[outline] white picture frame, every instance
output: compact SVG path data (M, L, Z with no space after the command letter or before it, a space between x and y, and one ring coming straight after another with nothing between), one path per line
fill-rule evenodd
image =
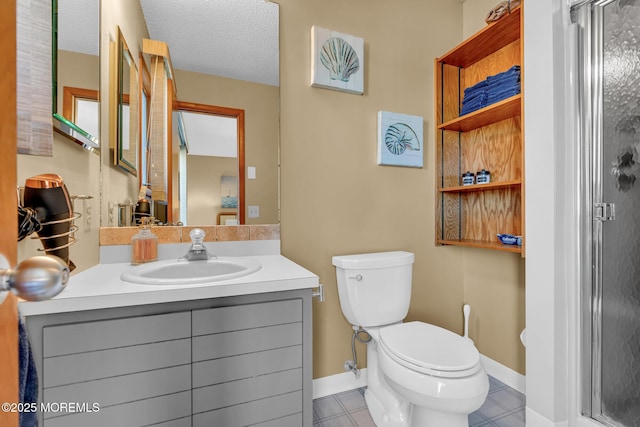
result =
M383 111L378 111L378 149L377 164L382 165L421 168L424 166L424 146L423 117Z
M311 27L311 40L312 44L311 55L311 86L316 87L337 90L360 95L364 93L364 42L362 38L315 26Z

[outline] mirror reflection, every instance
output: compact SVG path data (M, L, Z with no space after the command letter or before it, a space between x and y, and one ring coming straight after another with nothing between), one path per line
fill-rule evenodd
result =
M187 224L198 224L237 225L245 222L240 214L244 209L244 185L240 186L238 172L244 169L238 164L244 164L244 112L240 110L201 107L196 109L192 107L179 112L187 135L186 143L180 154L186 158L180 162L179 179L186 183L180 194L181 205L185 207L184 211Z
M54 129L82 146L95 152L99 152L99 106L98 102L99 76L99 44L100 0L52 0L53 20L52 24L53 34L53 74L53 117Z
M117 119L116 147L115 164L119 167L137 177L138 130L138 77L137 68L122 33L118 31L118 56L117 60L118 74L117 80L118 88Z
M201 165L190 161L185 173L175 166L180 162L180 149L172 150L169 165L173 185L181 188L179 205L173 204L173 218L186 218L186 225L204 225L244 223L249 224L278 223L278 146L279 142L278 5L262 0L222 0L202 2L181 2L174 0L141 0L137 7L134 1L116 0L102 3L104 17L110 17L109 25L113 25L115 16L127 17L115 22L125 34L136 34L142 26L136 23L136 15L142 10L141 21L147 25L149 38L166 43L170 48L176 96L172 111L177 111L177 104L201 104L238 109L246 112L244 137L245 141L245 165L236 160L233 168L226 163L218 169L209 164ZM122 183L118 177L107 177L104 181L106 189L103 204L118 205L137 200L140 184ZM245 190L245 206L238 205L234 216L233 208L223 202L223 193L236 194L240 200L242 185ZM194 178L201 187L216 188L215 192L188 192ZM185 121L184 132L188 145L196 131ZM102 215L102 225L112 226L119 225L107 215ZM267 8L268 20L255 12L261 8ZM127 43L140 46L141 41L128 38ZM174 133L178 125L177 120L171 120ZM236 179L234 191L229 188L235 175ZM216 205L216 211L203 208ZM197 156L185 154L185 165L188 158ZM173 145L180 146L180 142L173 141ZM148 71L153 75L151 64ZM118 187L108 188L117 183Z

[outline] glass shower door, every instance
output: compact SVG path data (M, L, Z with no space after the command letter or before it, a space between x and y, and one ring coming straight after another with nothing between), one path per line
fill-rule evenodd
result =
M640 425L640 0L610 0L592 2L591 7L592 96L593 174L593 248L592 307L591 388L591 416L607 425L628 427Z

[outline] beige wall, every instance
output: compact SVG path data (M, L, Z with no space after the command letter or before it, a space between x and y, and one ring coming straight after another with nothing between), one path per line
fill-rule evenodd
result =
M416 253L412 301L409 318L432 322L459 332L462 326L461 307L463 299L462 249L450 247L434 248L434 194L433 59L462 40L461 4L457 0L440 1L402 0L393 2L358 0L347 2L336 0L322 2L281 0L281 150L282 172L281 203L282 207L281 232L283 254L318 274L326 287L327 299L325 303L314 303L314 378L343 372L343 362L351 357L350 341L352 329L341 314L331 256L342 254L403 249ZM310 87L310 30L314 25L365 38L365 94L361 96ZM381 110L424 116L425 167L421 169L376 166L376 139L377 113ZM359 366L366 366L364 348L359 346Z
M175 70L179 101L206 104L245 110L245 166L255 166L257 180L245 180L245 205L258 205L260 209L260 218L245 218L245 224L271 224L278 223L278 155L280 112L279 87L207 75L188 71ZM191 181L190 171L188 167L188 180Z
M281 230L283 254L318 274L326 287L326 303L314 303L314 379L342 372L344 360L351 359L350 339L352 332L340 309L331 257L340 254L394 250L407 250L416 253L412 299L408 320L424 320L460 333L463 327L462 304L472 304L471 334L481 352L517 371L523 372L523 351L516 339L524 317L522 300L522 263L516 255L452 247L435 247L434 242L435 177L433 99L433 59L462 41L463 30L463 7L458 0L438 1L403 0L392 2L357 0L347 2L332 0L323 2L280 0L281 32L281 203L282 207ZM310 87L310 31L312 24L365 38L365 94L361 96ZM376 166L376 114L382 110L422 116L425 120L425 167L421 169ZM366 366L365 349L359 345L359 367Z
M187 199L189 208L187 215L187 225L195 225L216 224L217 215L221 210L230 211L230 209L221 209L221 176L237 176L237 161L233 158L228 158L208 156L201 156L187 155Z
M460 42L467 28L481 29L486 11L471 13L468 8L484 0L469 0L462 6L458 0L398 0L390 3L379 0L326 1L280 0L281 30L281 126L282 185L281 189L283 254L318 274L326 286L327 302L314 304L314 378L342 372L343 361L351 358L350 342L351 330L340 310L331 255L400 249L415 252L413 296L408 320L419 319L462 333L462 303L472 305L471 335L482 353L520 372L524 372L524 351L517 337L524 324L524 261L517 255L482 250L434 246L434 188L433 59ZM312 24L365 38L365 94L361 96L309 87L310 31ZM425 120L425 166L422 170L376 166L376 116L379 109L423 116ZM72 194L93 193L98 185L85 179L97 175L100 166L95 157L56 136L53 159L18 156L18 183L34 173L55 172L64 176ZM177 71L178 99L205 103L212 102L194 93L208 86L196 82L197 76ZM122 194L110 190L112 182L121 181L135 193L137 186L127 183L128 175L114 169L105 159L105 209L108 201L121 201ZM277 149L267 145L264 152L247 153L247 165L258 165L258 178L265 169L259 162L266 157L277 158ZM95 259L85 264L97 263L97 242L84 237L72 250L72 258L78 265L80 242L85 241ZM107 112L103 103L101 140L108 141ZM256 195L246 201L261 207L269 205ZM251 91L247 95L257 101L273 96ZM358 346L360 366L367 365L363 346ZM237 108L248 108L222 99L219 104ZM103 38L111 36L111 26L102 29ZM261 138L260 133L248 135L247 142ZM125 36L133 50L135 36ZM195 80L191 90L185 82ZM247 193L254 183L247 182Z
M66 137L54 132L52 157L17 155L17 181L19 186L24 186L26 179L32 176L45 173L54 173L60 175L64 180L70 195L88 195L94 198L83 202L76 200L74 210L84 215L75 222L79 229L75 235L77 242L70 249L70 258L76 265L76 273L97 264L99 258L98 235L100 220L100 157L83 149ZM99 89L99 57L67 52L61 52L59 58L58 88L58 111L62 113L62 86L70 86L91 89ZM37 250L43 248L38 240L26 239L18 244L18 257L20 261L42 253Z
M500 3L500 0L465 0L463 7L463 37L466 38L472 35L486 26L485 18L490 10Z
M138 1L124 0L102 0L101 5L101 58L100 71L102 75L101 82L101 135L102 153L101 157L102 177L102 197L101 210L102 226L117 225L117 208L115 214L109 211L109 204L115 204L137 200L139 185L138 178L114 166L111 142L112 135L111 127L115 128L115 122L110 123L110 119L115 121L116 113L115 94L110 91L110 77L116 71L109 68L113 62L110 57L110 43L117 43L117 26L121 31L139 71L140 70L139 57L142 46L142 40L149 37L148 32L140 6Z

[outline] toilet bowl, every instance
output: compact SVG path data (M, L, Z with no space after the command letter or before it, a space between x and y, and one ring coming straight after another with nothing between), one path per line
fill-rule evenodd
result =
M468 415L481 407L487 396L489 388L488 377L481 363L479 353L470 341L443 328L420 322L410 322L382 328L379 332L378 351L379 366L389 386L402 398L411 403L410 426L436 426L459 427L468 426Z
M352 325L363 327L372 338L367 345L367 387L365 397L370 414L378 427L468 427L468 415L481 407L487 396L489 388L488 378L480 359L479 353L472 341L440 327L422 322L401 323L407 313L410 294L413 254L399 251L373 254L351 255L332 258L337 271L340 301L343 313Z

